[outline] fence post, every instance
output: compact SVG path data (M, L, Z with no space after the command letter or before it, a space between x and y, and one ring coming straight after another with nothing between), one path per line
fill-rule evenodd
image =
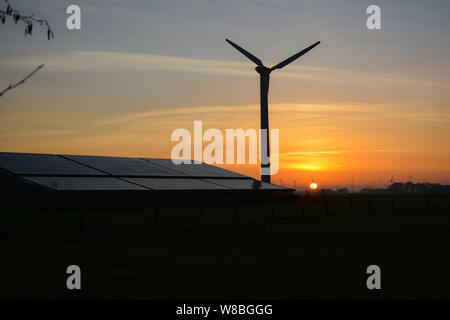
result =
M326 195L324 195L324 201L326 214L327 216L329 215L329 211L328 200Z
M306 198L302 198L304 199L301 199L301 215L304 219L305 215L305 206Z
M304 197L300 197L299 195L298 199L300 211L300 215L303 219L305 215L305 204L306 198Z
M199 210L199 221L198 219L199 224L201 224L203 219L203 213L204 215L203 209L203 205L202 207L201 202L198 196L196 195L194 198L194 206L198 208Z
M155 229L158 229L159 228L160 220L160 210L158 206L156 205L154 206L155 214L155 226L154 224Z
M368 202L370 211L370 213L374 213L374 210L372 198L371 196L366 197L368 198Z
M85 231L85 224L84 209L84 205L83 208L81 212L80 213L80 229L81 233L84 233Z
M271 211L271 220L274 221L275 219L275 204L273 198L272 199L271 204L272 202Z
M88 205L85 199L84 198L81 202L81 208L79 216L80 220L80 232L83 233L85 232L85 212L87 209Z
M39 214L38 219L39 232L42 234L44 232L42 220L41 214Z
M350 215L352 215L353 211L353 196L350 196L349 212Z
M203 221L204 211L204 210L203 206L199 206L199 224L201 225Z

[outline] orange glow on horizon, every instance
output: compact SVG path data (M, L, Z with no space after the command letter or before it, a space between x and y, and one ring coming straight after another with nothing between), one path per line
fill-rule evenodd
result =
M279 171L271 179L272 183L309 189L312 173L321 183L321 188L352 187L385 186L393 175L397 181L408 181L410 173L414 180L438 181L442 184L450 177L450 150L441 147L448 141L448 128L446 121L433 118L427 122L423 118L402 120L396 113L396 118L385 117L387 106L374 106L370 105L352 106L342 105L272 104L271 127L280 129L279 148L278 152L279 158ZM225 134L227 128L259 128L257 105L239 105L225 108L221 106L189 107L170 110L154 108L138 113L118 115L90 114L87 120L85 113L75 112L76 108L59 112L48 110L42 104L38 111L24 112L29 104L24 104L8 111L8 116L0 118L0 150L4 152L19 152L110 156L170 158L172 147L177 143L170 139L173 129L186 128L192 135L194 120L202 119L204 131L215 127ZM213 164L260 180L260 164L226 164ZM340 116L343 111L346 118L338 121L341 117L315 118L319 109L320 114ZM348 115L358 109L354 119ZM398 130L403 130L409 134L398 134ZM209 143L204 140L203 148ZM47 117L51 111L53 116Z

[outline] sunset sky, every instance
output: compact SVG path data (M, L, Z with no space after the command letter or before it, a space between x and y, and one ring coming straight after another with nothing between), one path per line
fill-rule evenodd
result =
M280 172L271 180L278 183L301 186L314 179L321 187L350 186L353 179L356 186L386 185L393 175L395 181L420 180L444 182L450 178L450 40L450 1L404 0L400 1L316 0L151 0L92 0L88 1L56 0L10 0L11 5L22 12L47 19L55 31L55 40L46 41L46 28L35 26L32 37L24 37L24 26L8 22L0 27L0 90L18 80L43 62L46 66L23 85L0 96L0 151L168 158L175 143L170 140L171 132L180 127L193 131L193 120L203 120L203 129L259 128L259 79L253 64L225 42L227 37L259 57L266 65L271 66L317 41L323 42L307 54L285 68L272 72L269 96L270 127L280 130ZM82 29L70 31L66 27L66 7L77 3L82 9ZM382 30L368 30L366 26L366 7L377 3L381 8ZM227 168L259 178L258 165L234 165Z

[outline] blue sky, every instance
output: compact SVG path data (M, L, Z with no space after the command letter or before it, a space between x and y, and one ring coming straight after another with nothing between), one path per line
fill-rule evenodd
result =
M25 1L12 1L23 13L32 12L49 20L57 33L55 41L45 41L45 31L35 30L35 36L24 38L22 27L0 27L0 35L5 43L0 54L3 61L0 68L10 74L16 70L12 59L19 57L39 57L44 63L46 55L52 58L76 51L98 51L146 54L186 58L246 62L224 42L224 37L229 37L260 57L268 64L273 64L302 48L318 40L323 41L320 49L305 57L298 66L307 66L344 71L353 71L401 79L407 78L422 83L435 82L450 85L450 74L448 70L450 45L448 35L450 28L446 14L450 8L448 1L372 1L340 0L328 1L252 0L230 1L209 0L159 1L116 1L112 0L82 1L60 1L38 0L33 2ZM369 31L365 26L365 9L372 3L379 4L382 10L382 31ZM70 31L65 28L65 8L70 4L78 4L82 10L82 31ZM6 77L2 84L9 81Z

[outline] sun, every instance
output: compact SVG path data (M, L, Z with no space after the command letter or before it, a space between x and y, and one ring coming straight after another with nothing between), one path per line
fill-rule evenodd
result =
M313 182L313 183L310 184L310 189L312 190L316 190L318 186L317 184Z

